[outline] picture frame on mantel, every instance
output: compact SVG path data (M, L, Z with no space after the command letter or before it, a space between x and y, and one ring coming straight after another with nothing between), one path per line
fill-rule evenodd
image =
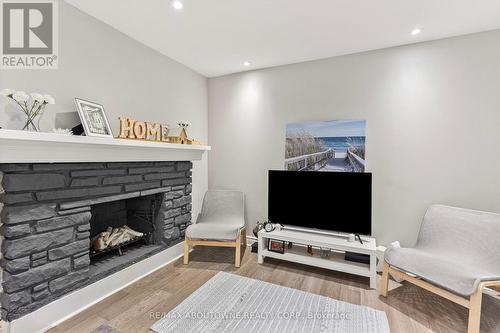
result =
M114 138L106 116L105 111L103 106L97 103L92 102L84 100L79 98L75 98L75 104L84 129L86 135L89 136L105 137Z

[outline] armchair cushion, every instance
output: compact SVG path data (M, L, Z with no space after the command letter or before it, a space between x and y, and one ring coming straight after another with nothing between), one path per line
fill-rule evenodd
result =
M390 248L385 255L385 260L392 266L401 270L415 275L442 288L463 296L469 296L477 290L478 284L482 281L500 279L500 277L493 272L476 265L472 265L457 261L453 261L449 259L435 256L420 250L411 248Z
M425 215L415 248L389 248L384 255L387 263L401 270L408 272L461 296L470 296L476 291L480 282L491 280L500 280L500 215L496 214L440 205L431 205Z
M243 226L239 227L232 225L227 225L220 223L199 223L190 225L186 231L186 235L189 239L208 240L234 241L237 237L238 232Z
M244 192L227 190L211 190L206 192L201 213L196 224L188 226L186 232L186 236L190 239L221 240L235 240L241 228L245 227L244 208Z

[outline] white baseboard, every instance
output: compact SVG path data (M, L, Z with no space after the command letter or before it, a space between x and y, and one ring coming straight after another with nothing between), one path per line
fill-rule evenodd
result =
M254 242L257 242L257 238L253 236L248 236L247 234L247 246L251 246Z
M483 291L486 294L496 299L500 300L500 292L497 291L489 288L484 288Z
M44 332L84 310L111 295L179 258L183 255L183 251L184 241L165 250L87 286L62 297L18 319L11 322L2 322L2 328L4 333L23 333Z

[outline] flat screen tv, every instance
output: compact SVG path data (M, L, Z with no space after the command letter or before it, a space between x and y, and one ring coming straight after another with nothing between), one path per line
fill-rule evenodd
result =
M342 233L351 233L363 235L371 235L371 217L372 177L371 173L325 172L291 171L276 171L270 170L268 181L268 217L271 222L289 226L294 226L317 229Z

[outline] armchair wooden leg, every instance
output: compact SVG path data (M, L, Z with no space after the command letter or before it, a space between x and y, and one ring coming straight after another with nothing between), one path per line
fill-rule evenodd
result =
M484 284L480 283L477 290L470 298L469 312L468 327L468 333L480 333L480 321L481 313L482 297L483 285Z
M389 278L389 265L388 263L384 261L383 271L382 278L380 284L380 295L384 297L387 297L388 288Z
M242 242L245 249L247 245L246 232L246 228L245 226L242 230Z
M235 242L235 267L239 268L240 267L241 257L240 259L241 253L241 231L240 231Z
M185 238L184 249L184 265L187 265L189 262L189 242L187 238Z

